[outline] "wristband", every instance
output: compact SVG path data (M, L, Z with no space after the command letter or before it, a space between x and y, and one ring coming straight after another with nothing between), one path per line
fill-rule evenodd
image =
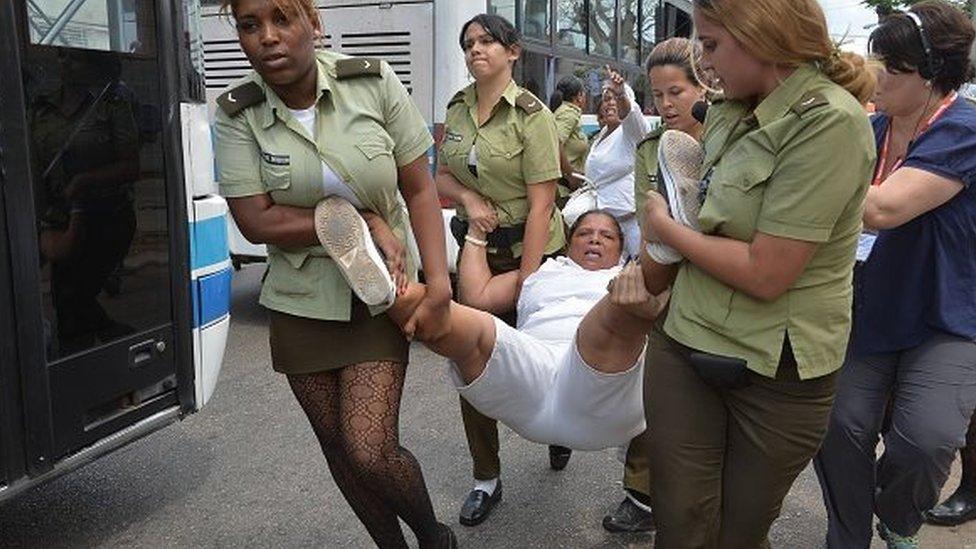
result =
M487 240L479 239L467 233L464 238L465 241L474 245L482 247L487 247Z

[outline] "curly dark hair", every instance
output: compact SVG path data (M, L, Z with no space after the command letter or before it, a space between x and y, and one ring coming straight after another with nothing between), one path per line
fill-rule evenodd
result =
M963 83L972 80L976 73L969 57L976 33L973 22L959 9L943 0L926 0L912 6L911 10L922 21L925 35L931 47L931 65L934 71L931 81L934 88L944 94L959 89ZM869 41L869 50L884 63L886 70L895 73L915 72L926 66L926 57L917 25L907 14L896 12L885 18L879 27L872 32Z

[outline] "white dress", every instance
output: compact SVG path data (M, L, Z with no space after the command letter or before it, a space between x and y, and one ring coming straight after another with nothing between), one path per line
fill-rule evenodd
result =
M568 258L560 257L548 260L524 282L518 305L519 329L514 329L495 317L496 343L483 373L470 384L465 384L453 365L448 367L449 375L460 394L480 412L505 424L521 436L538 443L559 445L580 450L594 450L624 445L645 429L643 405L643 357L639 357L627 371L613 374L599 372L583 360L577 348L576 335L580 323L589 310L605 295L608 282L620 271L620 267L597 271L587 271Z
M597 187L597 207L611 213L621 224L624 234L624 255L637 255L641 240L639 226L635 215L634 172L637 145L650 131L650 125L645 119L630 87L625 85L625 91L630 101L631 109L621 121L620 126L608 134L606 127L602 130L588 154L585 173L588 179Z

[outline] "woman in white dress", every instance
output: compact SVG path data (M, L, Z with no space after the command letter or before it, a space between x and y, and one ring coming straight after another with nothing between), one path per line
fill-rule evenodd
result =
M636 101L633 90L626 83L621 74L608 68L609 76L604 92L600 108L605 124L594 141L586 162L586 176L596 188L598 208L612 214L621 225L624 235L624 254L638 256L641 240L640 230L635 213L634 172L637 145L652 129L642 114L640 105Z

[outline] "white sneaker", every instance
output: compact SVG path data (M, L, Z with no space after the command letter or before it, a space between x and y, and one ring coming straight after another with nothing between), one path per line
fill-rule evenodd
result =
M339 197L331 196L319 202L315 207L314 222L317 236L321 244L336 264L356 296L368 306L386 308L393 304L396 296L396 288L383 258L372 239L366 222L349 202Z
M704 160L704 151L699 142L686 133L676 130L668 130L661 137L658 152L658 163L671 216L678 222L695 230L700 230L698 216L701 205L699 199L699 183L701 167ZM684 258L671 247L658 242L649 242L646 249L653 260L661 264L670 264L679 262Z

